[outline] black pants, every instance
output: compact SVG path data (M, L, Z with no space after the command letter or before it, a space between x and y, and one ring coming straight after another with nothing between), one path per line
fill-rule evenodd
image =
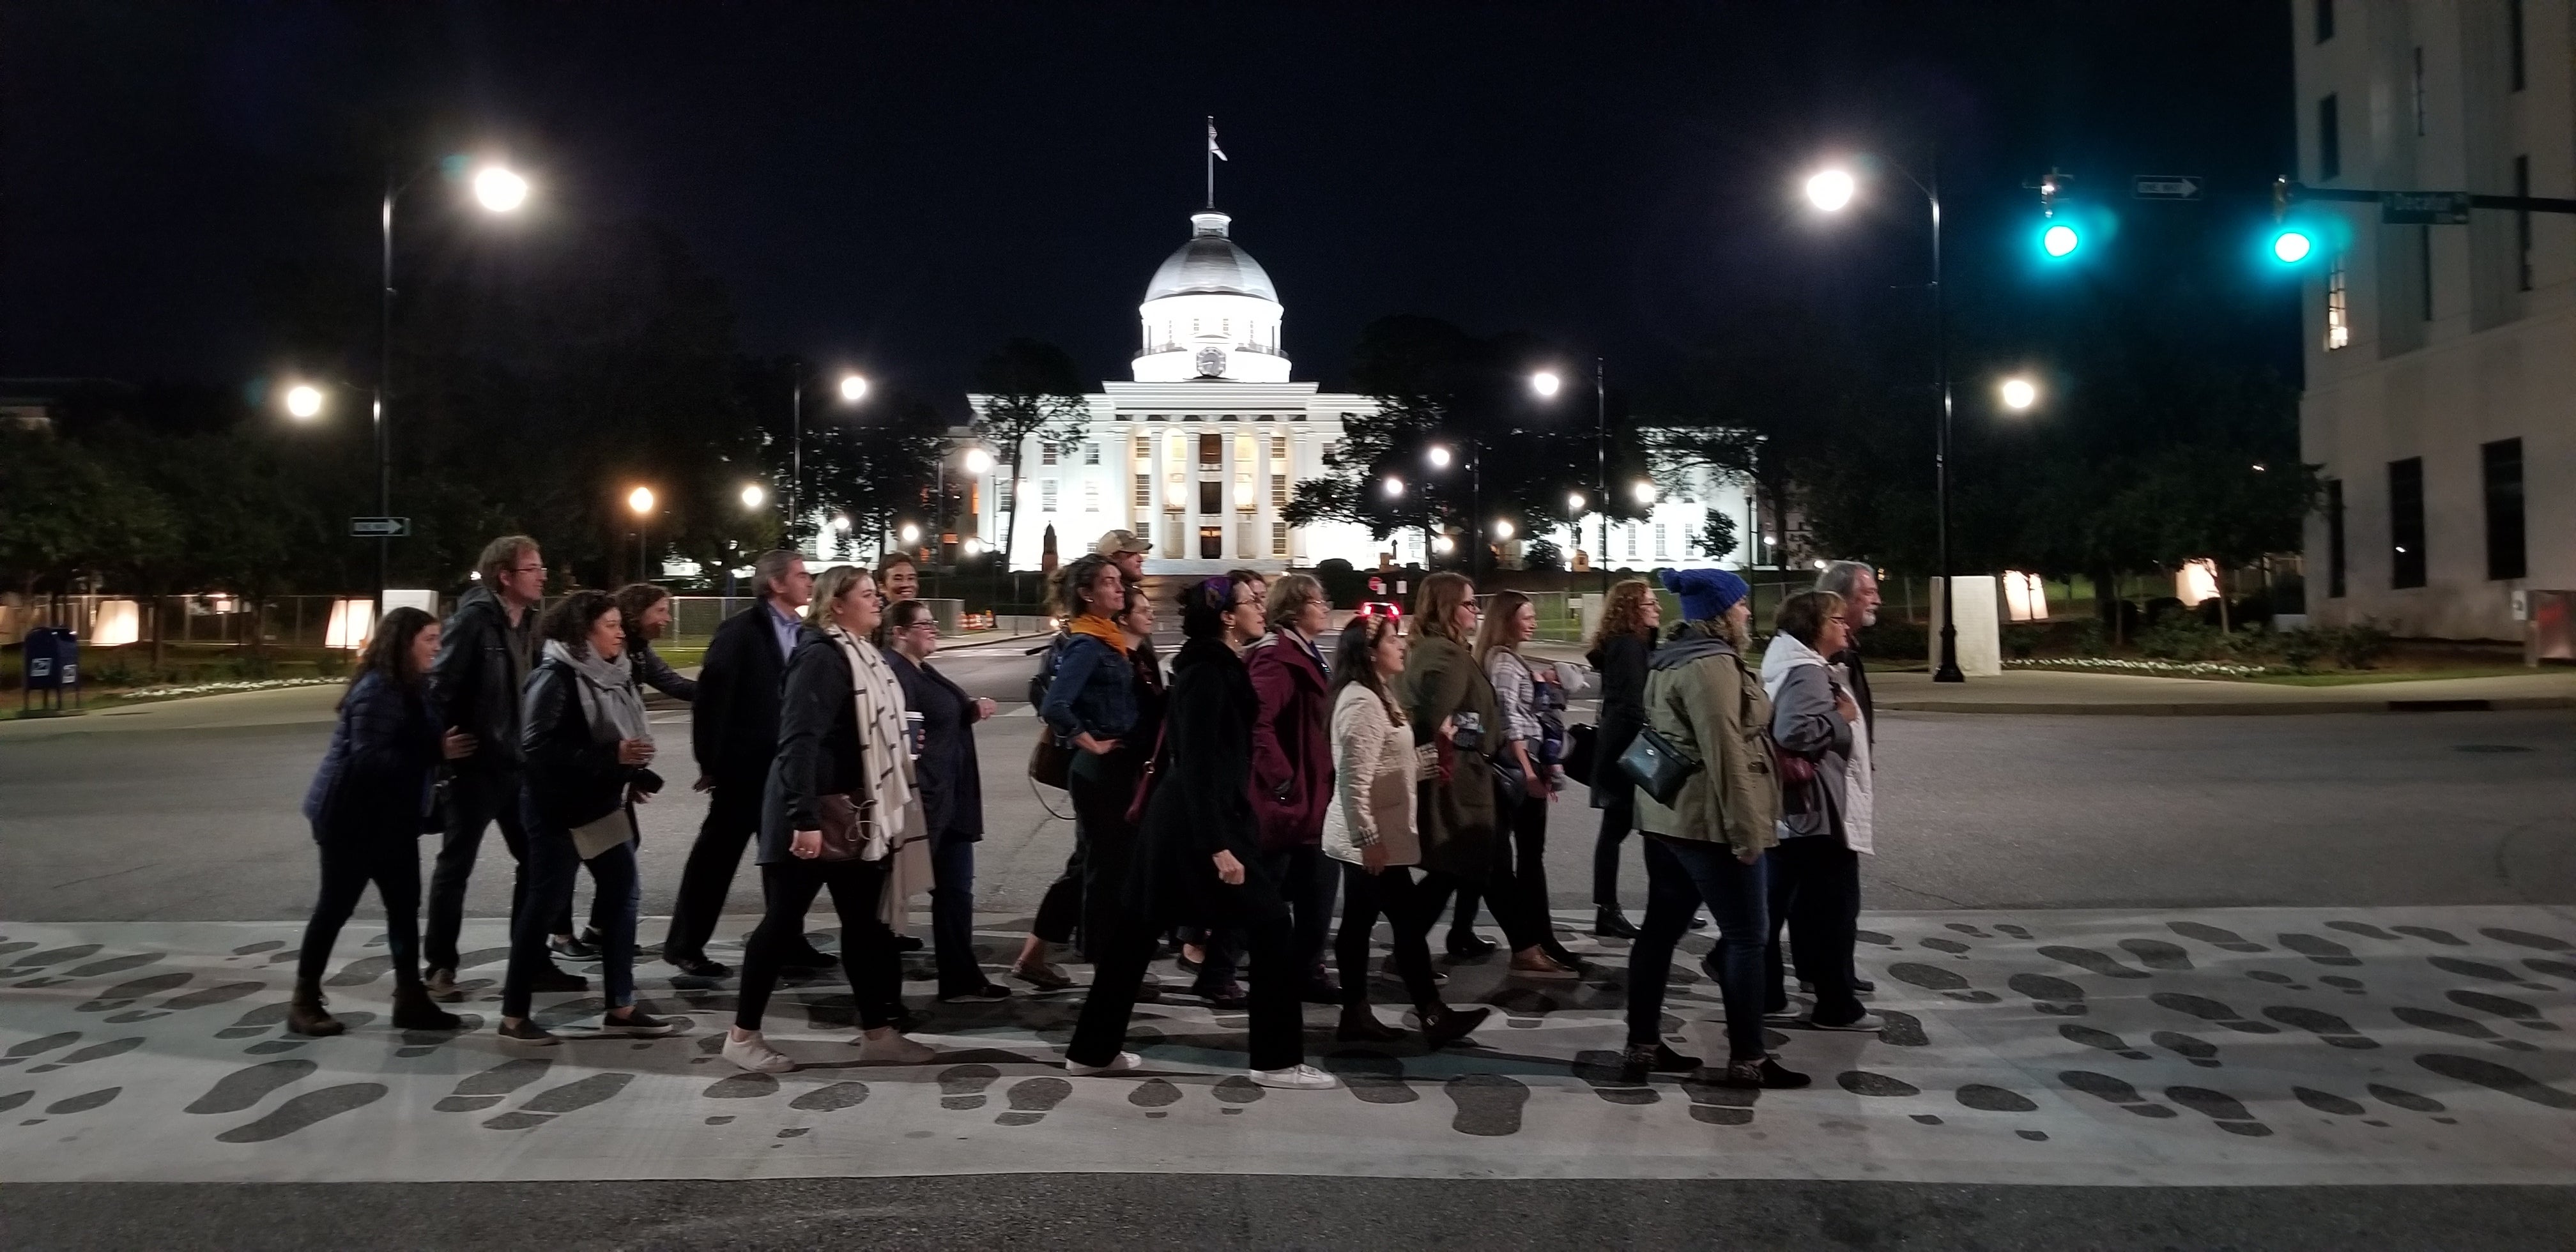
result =
M1503 929L1509 948L1515 952L1534 946L1556 946L1544 880L1545 802L1523 796L1498 815L1506 831L1497 832L1485 879L1481 884L1461 884L1452 924L1454 930L1469 930L1479 898L1489 905L1497 924Z
M1392 933L1392 951L1409 996L1417 1008L1427 1010L1440 1004L1426 939L1456 883L1445 875L1417 870L1393 865L1373 875L1359 864L1339 863L1345 883L1343 910L1336 951L1345 1008L1361 1008L1368 1003L1369 958L1374 927L1381 914L1388 919Z
M1077 814L1074 824L1074 845L1058 878L1051 883L1042 898L1031 925L1031 933L1048 943L1071 944L1074 940L1081 921L1086 843L1083 826Z
M319 853L321 879L319 896L303 937L297 972L298 981L317 981L324 974L339 933L358 905L369 882L374 882L386 914L387 946L397 986L411 986L420 982L419 941L420 870L417 837L407 833L365 832L327 834L317 826L315 832Z
M1279 917L1240 929L1251 955L1249 1067L1258 1070L1286 1069L1302 1063L1302 966L1297 957L1295 930L1289 918ZM1115 1058L1123 1042L1139 987L1160 944L1162 925L1134 921L1112 936L1095 968L1094 978L1065 1057L1078 1064L1103 1065ZM1211 926L1211 935L1230 929Z
M1829 1023L1850 1022L1864 1011L1851 984L1859 890L1858 855L1830 834L1783 839L1767 853L1769 921L1766 931L1766 1005L1777 1010L1787 1004L1781 931L1785 923L1798 978L1815 986L1814 1017Z
M1634 790L1622 785L1603 805L1593 857L1593 901L1597 908L1615 910L1621 908L1618 890L1621 846L1634 827Z
M443 811L443 835L429 886L424 960L429 969L453 969L459 964L458 939L462 924L464 901L486 827L498 823L509 853L522 867L514 876L511 914L514 922L524 893L526 837L521 815L522 775L517 769L462 768L455 771L448 788ZM569 926L569 903L562 922Z
M989 983L975 953L973 920L975 841L962 838L940 838L932 844L933 887L931 893L932 928L940 996L961 995L979 991Z
M892 933L878 915L889 863L882 860L812 861L792 859L761 866L767 907L762 921L752 934L744 960L735 1026L746 1031L758 1031L787 953L802 940L805 917L818 893L828 888L842 928L841 957L862 1029L887 1026L900 1002L901 968Z
M602 928L601 979L606 1007L619 1010L634 1004L633 963L635 909L640 896L637 844L631 840L584 861L568 829L543 822L532 801L523 803L523 826L528 834L521 865L520 906L512 920L510 952L502 992L502 1016L521 1019L529 1013L535 971L552 963L545 943L554 928L545 920L566 914L582 870L587 868L598 896L620 904L620 916L610 917Z
M1081 842L1082 877L1079 939L1083 955L1097 966L1105 959L1107 943L1123 932L1121 903L1138 836L1126 819L1141 767L1135 754L1123 750L1105 755L1078 752L1070 769L1069 790L1076 812Z
M1630 951L1627 994L1628 1042L1635 1047L1657 1042L1674 952L1693 915L1705 903L1719 930L1718 944L1712 954L1725 1013L1731 1061L1757 1060L1767 1053L1760 1008L1763 936L1768 932L1766 875L1768 855L1746 866L1724 842L1679 839L1649 834L1642 839L1650 900Z
M1308 975L1322 970L1332 934L1333 911L1342 875L1340 863L1323 854L1320 847L1299 847L1263 853L1264 871L1277 883L1291 910L1300 991ZM1208 956L1197 982L1203 994L1233 981L1241 965L1245 940L1239 932L1211 927L1204 942Z
M700 958L719 921L746 846L759 827L764 780L745 779L719 779L711 789L708 811L685 861L662 954L665 961Z

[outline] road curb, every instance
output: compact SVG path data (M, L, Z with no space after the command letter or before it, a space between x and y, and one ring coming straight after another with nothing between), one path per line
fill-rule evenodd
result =
M2404 713L2576 709L2576 697L2497 697L2459 699L2407 699L2281 702L2144 702L2098 703L1971 701L1879 699L1873 705L1879 711L1973 714L2022 714L2100 716L2268 716L2352 713Z

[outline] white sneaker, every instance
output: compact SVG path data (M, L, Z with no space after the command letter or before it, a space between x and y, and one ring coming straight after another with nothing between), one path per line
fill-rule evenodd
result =
M864 1033L853 1041L859 1049L859 1061L866 1063L908 1064L923 1064L934 1060L937 1054L933 1048L910 1039L898 1033L890 1033L880 1038L869 1038Z
M1247 1075L1256 1084L1269 1088L1308 1090L1334 1089L1341 1086L1340 1080L1328 1073L1309 1065L1301 1064L1290 1068L1274 1070L1250 1070Z
M746 1071L773 1074L790 1072L796 1068L796 1062L767 1044L764 1037L758 1032L751 1033L748 1038L737 1038L729 1030L720 1053L722 1059Z
M1064 1064L1068 1074L1075 1076L1094 1076L1115 1074L1136 1071L1144 1068L1144 1061L1138 1053L1121 1051L1109 1062L1102 1065L1087 1065L1067 1059Z
M1804 1024L1814 1029L1820 1030L1877 1033L1885 1026L1884 1018L1877 1014L1865 1011L1858 1018L1844 1024L1828 1024L1809 1017Z

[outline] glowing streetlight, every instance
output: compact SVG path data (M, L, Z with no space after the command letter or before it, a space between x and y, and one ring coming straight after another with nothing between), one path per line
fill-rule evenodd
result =
M1429 462L1434 468L1447 468L1452 462L1452 452L1444 445L1432 445L1426 454Z
M638 515L650 514L655 503L655 495L648 487L638 486L629 493L627 501L631 510Z
M1561 379L1557 374L1551 371L1541 371L1531 375L1530 382L1533 391L1539 396L1545 398L1553 397L1560 391Z
M1568 509L1570 514L1578 513L1582 511L1586 503L1586 499L1581 492L1574 492L1568 494L1567 501Z
M908 546L918 544L922 533L920 528L917 524L905 523L898 531L900 542Z
M472 190L477 202L488 211L503 213L515 211L524 204L529 194L529 185L526 179L505 167L494 165L479 170L472 178Z
M1634 498L1638 503L1650 505L1654 503L1657 497L1657 491L1652 483L1644 480L1639 480L1634 484L1633 491Z
M1433 542L1433 552L1444 555L1454 551L1455 541L1449 535L1443 534L1436 537Z
M1390 498L1400 498L1406 490L1406 485L1400 477L1390 475L1384 480L1382 488L1385 495Z
M966 451L962 464L969 475L980 476L989 472L995 464L994 458L989 451L981 447L973 447Z
M2017 377L2004 380L1999 388L2001 401L2009 410L2024 411L2030 409L2036 401L2037 394L2035 385L2027 379Z
M831 527L836 533L846 534L851 530L852 524L850 519L845 515L835 515L831 520Z
M747 510L757 510L761 508L766 498L765 490L759 484L748 484L740 491L740 499Z
M1515 532L1515 528L1512 522L1507 519L1498 519L1492 526L1492 532L1497 540L1507 542L1511 540Z
M308 420L317 416L324 408L324 395L319 388L310 384L296 384L285 392L283 403L287 414L299 420Z
M838 393L845 402L857 402L866 395L869 385L865 378L855 373L845 374L838 382Z
M961 550L966 557L971 558L980 556L985 549L980 539L970 537L962 542Z
M1838 211L1847 206L1856 193L1856 182L1849 172L1839 169L1828 169L1815 174L1806 181L1805 190L1807 197L1816 208L1828 212Z

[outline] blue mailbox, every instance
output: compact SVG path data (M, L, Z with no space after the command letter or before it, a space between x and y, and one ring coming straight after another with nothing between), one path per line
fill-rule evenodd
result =
M76 634L67 628L39 627L29 631L23 642L24 658L24 685L27 695L40 690L52 693L51 706L60 708L60 691L79 688L79 646Z

